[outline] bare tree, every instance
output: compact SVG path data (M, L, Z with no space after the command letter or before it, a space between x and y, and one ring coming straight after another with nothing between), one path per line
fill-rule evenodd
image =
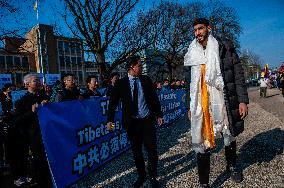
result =
M213 36L214 35L221 38L227 38L232 41L237 48L239 48L239 36L241 32L241 27L240 25L238 16L234 8L225 5L224 2L217 0L209 0L206 6L206 11L212 27Z
M66 5L72 16L71 23L67 13L65 16L65 20L68 26L74 35L79 38L83 39L86 44L86 52L91 52L94 56L96 60L100 67L100 73L103 80L106 78L109 72L106 65L106 54L109 49L111 44L117 39L116 37L122 33L125 29L126 25L124 23L127 17L135 7L139 0L65 0Z
M173 71L174 69L183 62L183 56L189 44L193 38L192 31L193 33L192 24L194 17L201 16L202 12L201 3L194 3L183 5L176 3L165 1L163 1L156 7L143 14L144 18L151 18L151 15L157 15L153 18L157 18L154 20L152 20L152 24L156 31L160 31L155 38L154 42L151 47L154 52L155 53L149 54L149 62L151 62L151 58L159 57L163 59L168 69L164 71L168 73L170 79L174 78Z
M0 0L0 10L1 8L0 17L0 49L4 50L9 53L17 54L22 52L26 52L26 50L19 44L24 44L27 39L23 38L24 35L30 26L26 19L25 18L25 12L27 7L31 7L34 2L33 0ZM5 48L5 44L6 44L9 43L9 48Z
M240 60L243 65L244 70L246 79L250 79L256 77L258 77L261 71L261 69L263 62L259 55L258 55L251 51L247 50L244 50L240 55Z
M160 16L157 14L150 14L146 18L141 10L135 17L131 17L132 19L125 22L125 28L121 35L119 35L115 41L111 46L110 51L112 55L115 59L113 63L112 63L110 67L110 71L119 65L123 63L128 56L132 54L139 53L143 56L143 52L152 44L153 44L158 36L161 32L153 25L157 22L154 21Z

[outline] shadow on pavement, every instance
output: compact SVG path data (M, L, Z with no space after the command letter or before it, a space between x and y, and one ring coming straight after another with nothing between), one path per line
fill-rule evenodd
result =
M279 128L276 128L259 134L254 137L244 144L240 149L240 153L238 157L239 162L241 170L243 171L250 166L255 164L259 164L265 162L269 162L273 160L277 155L279 155L283 153L284 145L284 131ZM213 181L212 187L219 187L229 178L229 174L225 172L224 172L218 176L214 182Z
M163 171L159 174L162 178L159 179L161 186L162 187L166 187L167 182L176 177L191 170L196 167L196 162L195 153L192 151L185 155L177 155L170 157L164 159L159 162L165 167L163 167ZM177 170L178 165L179 166L186 166L182 168L181 168Z
M274 97L275 96L280 95L280 93L276 94L275 94L268 96L265 97L267 98Z
M161 160L160 161L161 166L163 166L163 171L158 174L163 178L160 178L160 182L162 187L166 187L167 182L174 178L195 168L196 166L196 155L194 151L192 149L191 152L189 147L189 153L185 155L183 155L179 154L171 157L165 158ZM223 143L223 138L220 138L216 139L216 148L211 152L214 153L219 153L222 149L224 144ZM177 170L178 165L179 166L184 166L184 167Z
M278 155L283 153L284 145L284 131L279 128L275 128L266 132L261 133L257 135L250 140L246 143L240 148L240 154L239 158L242 163L242 168L243 170L252 165L256 163L269 162L275 158L277 154Z

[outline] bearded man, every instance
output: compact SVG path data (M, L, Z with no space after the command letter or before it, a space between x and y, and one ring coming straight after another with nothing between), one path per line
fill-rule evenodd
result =
M197 163L200 187L209 187L210 159L210 153L216 146L215 140L219 135L223 137L225 148L225 155L227 163L227 169L230 174L232 179L236 182L241 182L243 178L241 172L237 169L236 158L236 136L243 132L244 128L244 119L247 115L248 110L247 105L249 102L243 69L233 44L227 40L218 40L210 34L211 28L207 19L203 18L198 18L193 23L195 38L190 45L185 56L184 65L191 67L190 100L190 107L188 113L189 118L191 121L191 127L192 145L197 155Z

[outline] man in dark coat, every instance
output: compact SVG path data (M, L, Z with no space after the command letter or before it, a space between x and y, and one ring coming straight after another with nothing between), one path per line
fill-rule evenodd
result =
M82 97L78 88L77 89L77 84L75 82L75 75L71 73L67 73L63 76L63 80L64 86L60 92L58 94L58 101L68 101L82 99Z
M111 73L108 86L107 89L106 96L111 96L111 94L113 90L115 84L119 79L120 76L118 72L115 72Z
M16 102L15 107L14 123L18 132L17 143L15 146L16 150L13 156L15 163L11 163L17 165L13 168L14 170L14 175L19 177L13 182L17 186L21 186L22 184L30 181L29 178L25 177L27 174L27 164L28 162L29 148L32 153L34 165L34 170L35 179L39 187L45 187L47 188L52 187L52 183L51 176L45 151L41 134L40 127L38 119L36 112L39 105L45 105L48 101L48 97L44 93L40 92L41 87L41 83L36 74L29 74L24 77L24 82L28 90L26 94L20 99Z
M128 75L117 82L111 94L108 113L108 128L112 130L112 124L114 121L114 116L115 110L120 100L122 103L122 117L123 125L127 132L132 145L132 150L137 170L139 175L137 180L134 184L134 187L139 187L143 185L146 180L146 176L145 165L142 150L142 146L143 142L148 154L148 171L152 187L158 187L157 174L157 167L158 159L156 141L156 132L155 125L157 120L160 126L163 122L163 116L161 111L160 104L156 91L151 80L148 76L142 75L142 66L139 56L134 56L129 58L127 63Z
M227 171L231 174L231 178L236 182L241 182L243 178L241 172L237 169L236 160L236 138L244 129L244 119L248 113L247 105L249 102L244 76L244 72L240 61L233 45L228 41L220 40L215 38L210 34L211 28L207 19L203 18L199 18L194 21L194 32L196 39L191 43L185 56L184 64L191 67L190 104L188 115L191 122L191 131L193 147L197 154L197 163L200 187L209 187L210 159L210 151L216 146L215 141L216 136L221 135L224 139L226 162L227 160Z

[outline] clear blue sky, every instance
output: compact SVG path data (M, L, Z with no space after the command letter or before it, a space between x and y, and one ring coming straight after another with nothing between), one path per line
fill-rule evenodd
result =
M225 1L227 5L235 8L240 18L240 22L243 30L243 32L240 36L241 49L247 49L251 50L257 54L263 59L264 63L268 63L271 67L279 67L284 60L284 0L228 0Z
M264 63L268 63L270 67L279 67L284 60L284 0L224 0L223 2L228 6L235 8L236 11L239 16L242 29L242 33L240 37L241 50L249 50L255 53L260 56ZM60 7L61 2L58 0L52 0L48 1L44 0L41 5L40 18L40 23L53 24L55 20L59 21L58 20L57 14L53 4L56 4ZM160 0L152 1L154 0L140 0L138 9L142 7L145 2L145 7L148 8L152 6L154 1L157 6ZM171 0L174 2L185 3L190 2L194 2L194 0ZM29 23L36 23L35 14L33 12L33 18L30 18ZM30 8L31 10L29 12L33 11L31 6Z

